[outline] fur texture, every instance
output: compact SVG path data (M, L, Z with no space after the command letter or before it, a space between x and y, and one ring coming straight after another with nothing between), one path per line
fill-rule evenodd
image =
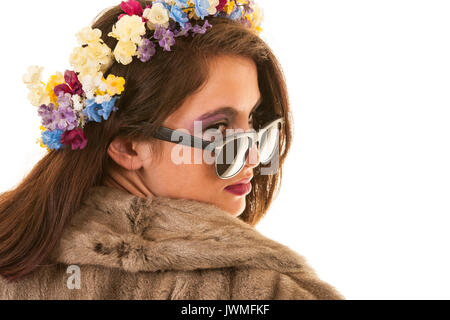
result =
M320 279L304 258L286 246L265 237L252 227L213 205L186 199L174 199L159 197L152 199L143 199L114 188L99 186L94 188L84 200L83 205L66 228L58 245L53 252L47 264L39 267L36 271L17 282L11 283L0 277L0 299L190 299L194 300L217 299L223 300L236 299L345 299L335 288ZM67 283L70 276L66 271L69 265L80 266L80 289L69 289Z

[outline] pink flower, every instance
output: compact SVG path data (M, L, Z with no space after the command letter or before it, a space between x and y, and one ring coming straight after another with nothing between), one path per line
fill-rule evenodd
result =
M64 77L66 83L62 84L59 85L54 88L54 92L56 96L59 96L61 93L64 94L68 93L72 95L80 95L80 96L84 93L82 88L82 84L79 81L76 73L72 71L67 70L65 73Z
M216 8L217 11L222 11L226 4L227 4L228 0L218 0L220 1L219 4Z
M86 138L82 129L79 128L74 130L64 132L61 138L61 143L65 144L66 145L72 145L72 150L80 149L81 150L85 148L87 144L87 138Z
M139 2L135 0L130 0L126 2L123 1L121 4L121 8L125 13L126 14L122 14L118 17L119 21L123 16L128 15L130 16L135 15L142 17L143 21L145 22L149 21L145 18L141 16L143 16L143 11L144 11ZM147 8L151 8L151 4L146 7Z

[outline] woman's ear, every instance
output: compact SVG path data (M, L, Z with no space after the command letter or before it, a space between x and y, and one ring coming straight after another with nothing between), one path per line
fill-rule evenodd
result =
M144 148L137 142L121 137L116 137L111 143L108 148L108 154L112 159L117 164L125 169L133 171L142 168L144 163L143 160L148 160L150 153L148 146Z

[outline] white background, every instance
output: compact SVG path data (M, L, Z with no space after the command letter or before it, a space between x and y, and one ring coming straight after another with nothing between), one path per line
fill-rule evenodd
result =
M305 257L321 278L334 286L348 299L450 299L450 266L448 233L450 206L450 153L449 149L450 127L450 5L448 1L381 0L329 1L256 0L265 10L264 33L260 36L269 43L282 63L287 78L295 121L295 137L292 150L286 164L282 190L267 215L256 228L267 236L287 245ZM70 68L68 58L76 43L75 34L90 22L103 9L118 2L109 0L39 1L9 2L2 3L1 35L0 84L2 95L0 132L2 139L0 192L17 184L45 153L35 142L39 135L40 122L35 109L26 99L27 91L21 78L29 65L45 66L44 79L56 72Z

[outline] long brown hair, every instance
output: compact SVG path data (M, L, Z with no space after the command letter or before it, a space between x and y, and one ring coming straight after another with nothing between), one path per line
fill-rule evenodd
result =
M188 96L196 92L207 80L209 59L221 55L232 55L250 58L256 63L260 88L264 101L259 114L255 119L255 127L264 124L275 115L282 115L287 122L282 130L278 174L261 176L259 167L255 169L252 192L247 196L247 207L239 218L254 227L265 214L280 187L283 163L290 147L292 138L291 127L292 123L285 80L280 64L267 44L257 35L239 22L219 17L209 17L208 21L214 26L204 34L177 38L171 52L165 52L160 48L149 63L143 63L136 59L129 65L114 63L106 73L124 77L126 81L126 88L117 104L118 112L113 112L109 120L101 123L90 122L85 126L84 131L89 140L86 149L73 151L69 148L49 152L34 167L31 171L15 188L0 194L0 274L10 281L16 280L31 272L45 261L61 236L64 227L79 208L83 199L91 187L101 185L106 173L112 162L107 153L108 146L117 136L139 140L149 140L166 118L180 107ZM103 39L110 48L114 48L117 40L107 36L122 11L118 5L100 14L91 27L101 29ZM156 139L152 144L156 153L159 145ZM140 1L144 6L147 1Z

